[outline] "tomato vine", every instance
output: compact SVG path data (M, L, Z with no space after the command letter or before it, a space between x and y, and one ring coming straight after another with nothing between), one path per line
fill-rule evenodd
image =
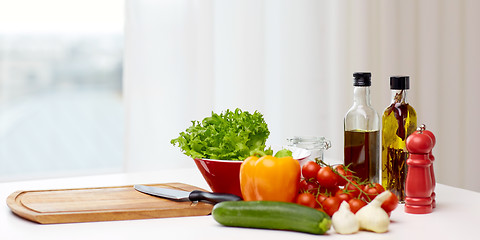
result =
M328 164L320 159L315 159L317 160L308 162L302 166L302 174L304 177L300 183L299 197L296 200L298 204L309 206L314 206L318 209L324 211L331 216L337 210L342 201L346 201L351 205L351 209L357 210L373 200L377 195L385 190L379 183L371 183L356 176L354 171L350 170L350 165L345 166L341 164L333 165ZM390 212L392 208L387 208Z

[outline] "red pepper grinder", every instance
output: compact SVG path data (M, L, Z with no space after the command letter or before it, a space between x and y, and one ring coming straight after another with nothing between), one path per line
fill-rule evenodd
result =
M430 172L432 180L433 187L432 190L432 196L431 194L432 200L432 208L434 208L436 207L435 192L436 181L435 179L433 163L434 163L435 159L434 154L433 156L432 151L429 152L429 157L432 164L430 166ZM432 132L428 130L426 130L426 128L425 124L422 124L420 127L424 134L426 134L432 139L433 147L435 147L436 142L436 138Z
M405 212L416 214L424 214L432 212L432 195L434 186L432 180L430 169L432 163L429 155L434 145L431 137L420 128L418 128L415 132L408 137L406 141L406 147L409 152L409 156L407 160L408 169L405 187Z

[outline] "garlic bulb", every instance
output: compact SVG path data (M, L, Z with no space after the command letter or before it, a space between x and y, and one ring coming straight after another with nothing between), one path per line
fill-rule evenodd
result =
M342 234L350 234L355 233L359 231L359 224L357 219L353 213L351 212L349 204L345 201L343 201L340 206L338 211L333 214L332 219L332 223L333 227L337 233Z
M381 233L388 231L388 228L390 221L388 214L381 208L382 203L392 194L390 191L384 191L373 199L368 205L360 209L355 215L359 223L361 229Z

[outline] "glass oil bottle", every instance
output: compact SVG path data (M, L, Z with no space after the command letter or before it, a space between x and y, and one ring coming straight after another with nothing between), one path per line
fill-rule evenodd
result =
M354 101L353 105L346 114L344 120L344 164L354 171L356 176L368 181L378 183L379 181L380 138L379 134L380 130L380 123L378 113L371 107L370 98L371 73L359 72L353 74L354 78Z
M391 99L391 103L385 110L382 117L382 184L385 189L389 190L397 196L400 202L404 203L405 193L405 182L407 174L407 166L406 161L408 157L408 153L406 149L406 138L415 131L416 127L417 118L415 110L407 101L407 91L409 88L409 76L394 76L390 78Z

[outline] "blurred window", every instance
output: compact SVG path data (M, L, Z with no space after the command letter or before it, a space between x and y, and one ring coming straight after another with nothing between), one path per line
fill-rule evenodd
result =
M0 0L0 181L29 178L60 176L121 171L123 165L123 120L122 87L124 2L120 0L14 0Z

